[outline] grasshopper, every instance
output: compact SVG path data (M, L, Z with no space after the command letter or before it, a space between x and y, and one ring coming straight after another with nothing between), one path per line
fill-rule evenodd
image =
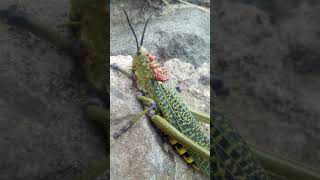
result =
M228 179L233 178L243 179L255 177L261 179L267 179L268 177L264 171L257 162L252 157L248 148L244 145L236 142L241 141L236 134L228 129L223 125L216 127L217 119L211 133L213 138L213 158L210 159L210 140L199 127L198 122L203 122L208 124L210 121L210 117L190 109L184 104L182 99L176 89L167 83L170 79L166 70L157 63L154 56L149 53L147 49L142 46L147 25L152 16L147 19L143 31L140 43L138 42L137 37L125 10L124 12L131 30L136 40L137 52L134 56L132 64L132 74L121 68L115 64L112 64L112 68L121 72L134 79L138 90L143 94L136 97L146 106L145 110L132 120L114 136L116 138L129 129L138 119L147 114L156 127L169 137L169 142L176 147L178 153L183 156L187 163L191 165L202 173L209 176L214 179L224 178ZM225 151L231 151L228 153L237 156L241 153L247 156L238 162L232 157L228 156ZM255 169L249 169L245 172L239 164L246 165L255 167ZM227 145L231 141L238 146ZM210 175L210 165L212 173Z
M190 110L183 102L175 87L168 85L169 75L165 69L159 65L154 56L149 53L147 49L142 46L147 26L152 16L149 17L145 23L140 43L138 41L137 37L125 10L124 12L131 30L136 40L137 52L133 58L132 67L133 78L137 87L142 94L136 97L146 106L144 111L139 114L117 133L113 136L117 138L131 127L138 119L147 114L156 127L160 129L164 134L168 135L170 143L175 146L179 154L183 156L186 162L208 176L210 171L209 155L209 150L210 140L200 129L197 120L204 122L209 123L209 117ZM112 68L121 72L131 77L131 74L117 65L112 63Z
M126 11L124 11L128 23L136 41L137 51L133 59L132 66L132 74L121 68L117 64L112 64L112 68L121 72L132 78L136 83L137 88L144 94L136 97L146 106L145 110L136 117L126 126L113 136L118 139L120 135L126 131L140 118L147 113L154 125L169 137L169 142L176 147L178 153L183 156L187 163L192 165L196 169L207 176L211 176L211 179L228 179L232 178L237 179L268 179L268 175L254 158L246 144L242 142L237 133L231 129L226 127L224 123L221 123L221 119L215 117L211 124L211 138L213 138L211 149L212 155L210 159L210 140L199 128L198 122L210 123L210 117L190 109L183 103L182 99L176 89L168 84L169 78L168 74L164 68L157 63L154 56L149 53L147 49L142 46L147 25L152 16L148 18L145 24L142 35L141 40L139 45L136 34L127 15ZM236 160L234 156L240 157L241 154L243 158ZM231 143L236 144L233 147Z
M215 105L211 107L211 114L212 120L207 116L190 109L185 105L175 87L168 85L170 80L167 71L157 63L154 56L149 53L147 49L142 46L144 37L148 23L152 16L148 18L144 26L140 44L126 12L124 11L127 20L136 42L137 51L133 58L132 65L132 73L129 72L115 64L110 65L113 69L121 72L134 80L136 86L142 95L138 95L137 99L141 101L145 106L145 110L139 114L117 133L113 135L117 139L144 115L149 116L151 120L164 134L168 135L170 143L175 146L179 154L183 156L187 163L191 165L212 179L241 180L261 180L276 179L281 180L288 179L309 179L316 180L320 179L320 175L304 167L298 163L274 156L260 151L246 143L241 137L236 130L234 130ZM210 123L210 131L211 145L208 139L200 129L197 122ZM210 92L214 97L214 91Z
M144 94L137 97L148 107L115 136L118 137L127 130L141 117L146 114L150 116L153 123L166 134L169 135L169 140L177 149L179 154L183 155L187 162L205 174L210 175L211 179L269 179L268 175L274 179L285 180L283 179L294 180L304 179L313 180L320 180L320 175L316 172L297 163L264 153L246 144L240 137L237 132L233 130L221 114L217 112L216 107L212 107L211 112L212 120L207 116L189 109L183 104L178 92L167 84L169 77L165 70L157 64L154 57L143 46L143 39L150 16L145 25L140 45L126 13L126 15L129 25L135 37L137 45L137 52L133 61L133 76L138 87ZM38 23L27 19L14 13L14 9L4 10L0 10L0 17L5 17L14 24L25 28L35 34L51 42L57 46L63 49L72 56L81 60L81 64L85 72L86 78L96 91L100 98L107 101L109 95L106 81L108 72L105 63L107 56L108 47L106 43L107 39L108 25L107 21L108 17L107 4L105 1L93 0L73 0L71 3L71 22L67 23L76 30L76 37L81 41L75 48L74 43L66 40L56 33L48 30ZM106 135L109 136L109 119L107 103L103 104L93 102L87 106L86 113L90 119L100 122L105 128ZM108 160L104 160L99 165L94 167L86 174L78 179L92 179L108 168ZM211 124L211 145L208 139L198 127L196 120ZM118 70L132 78L131 74L116 65L112 65L113 69ZM189 128L183 128L183 121ZM109 156L109 147L106 147L107 153ZM211 157L209 157L209 148L211 151ZM261 167L258 162L263 166Z

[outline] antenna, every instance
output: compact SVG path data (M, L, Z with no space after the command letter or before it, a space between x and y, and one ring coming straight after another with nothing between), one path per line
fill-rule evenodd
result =
M124 12L126 16L126 18L130 27L131 30L135 38L137 47L137 51L139 51L139 45L137 37L133 28L129 19L126 11L124 9Z
M144 27L142 36L140 46L144 45L143 44L144 36L146 29L147 25L149 21L153 15L153 13L147 20Z

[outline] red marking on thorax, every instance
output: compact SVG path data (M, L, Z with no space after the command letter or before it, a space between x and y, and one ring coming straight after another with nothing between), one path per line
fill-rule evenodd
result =
M160 66L160 64L158 62L154 61L156 59L155 56L154 56L150 54L146 55L148 56L148 60L150 69L151 69L155 80L163 82L168 80L170 78L169 74L165 68Z
M148 61L151 62L155 60L155 56L154 56L150 54L148 54Z

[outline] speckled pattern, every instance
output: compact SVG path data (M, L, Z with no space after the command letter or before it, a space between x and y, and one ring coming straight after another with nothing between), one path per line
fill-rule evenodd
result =
M134 97L138 94L132 86L132 80L117 71L110 70L110 84L111 88L110 97L111 104L110 108L111 146L110 152L111 164L110 175L112 179L145 179L164 178L181 180L202 179L210 179L197 171L191 167L187 166L186 162L182 159L174 149L163 138L160 133L151 123L149 119L143 118L117 140L113 139L113 134L118 131L137 114L142 111L141 103ZM209 114L210 105L210 90L208 84L205 85L198 81L204 75L209 76L209 67L206 63L197 70L191 64L182 62L177 59L171 59L163 65L172 74L171 78L178 82L177 79L181 80L179 83L182 90L181 95L185 103L190 107L205 114ZM132 56L112 56L110 64L117 63L121 68L130 69L132 61ZM208 125L202 125L203 131L208 133ZM179 79L179 74L184 77ZM197 91L194 89L200 89L203 91ZM188 76L185 74L191 74Z

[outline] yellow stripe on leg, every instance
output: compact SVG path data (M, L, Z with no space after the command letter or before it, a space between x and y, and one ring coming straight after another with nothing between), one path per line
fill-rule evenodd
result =
M192 157L188 156L183 156L184 160L189 164L191 164L193 161Z
M178 143L179 142L175 139L170 137L168 137L170 144L174 145Z
M151 118L152 121L155 125L157 127L170 136L171 136L179 141L179 143L183 145L185 147L192 150L194 152L203 158L207 160L209 160L210 156L209 148L203 147L196 142L191 139L183 134L174 127L166 120L160 116L158 115L156 115Z
M186 149L183 147L181 147L175 146L176 149L179 154L182 155L185 153L186 153Z

